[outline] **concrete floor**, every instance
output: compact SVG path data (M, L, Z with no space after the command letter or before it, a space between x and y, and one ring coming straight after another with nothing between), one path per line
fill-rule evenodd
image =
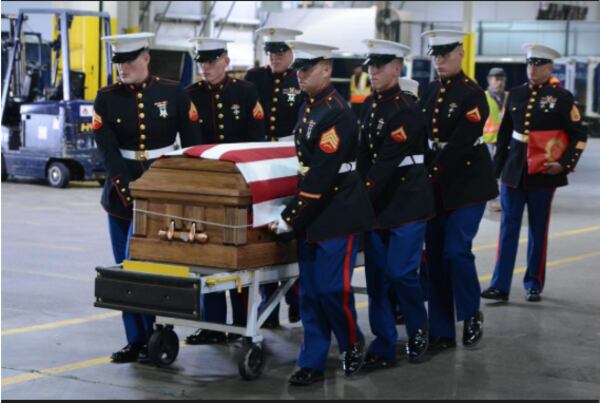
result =
M117 312L93 308L94 266L112 263L105 216L99 204L100 189L92 184L75 184L64 190L51 189L42 184L23 181L2 184L2 358L2 397L9 399L108 399L125 398L148 399L287 398L298 399L365 399L374 398L481 399L486 398L515 399L598 399L600 395L600 299L598 295L600 280L600 139L591 139L569 187L559 190L555 198L549 243L547 284L543 302L538 304L526 303L521 284L525 244L521 245L510 304L484 304L485 338L477 350L465 351L461 346L420 365L403 362L396 368L345 379L339 368L337 350L332 347L326 382L306 388L289 387L286 380L294 368L296 354L302 338L300 325L286 325L280 330L266 332L267 366L261 379L250 382L239 379L235 357L240 348L236 345L222 346L183 347L176 362L167 370L139 364L110 365L108 355L125 344L121 320ZM499 214L486 212L474 245L482 287L487 286L493 268ZM370 338L365 297L358 296L360 326ZM364 284L364 271L355 272L354 284ZM182 340L190 329L178 328Z

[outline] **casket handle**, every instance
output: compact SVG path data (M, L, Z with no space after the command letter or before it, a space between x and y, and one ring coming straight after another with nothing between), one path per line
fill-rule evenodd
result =
M192 223L189 231L175 231L175 222L172 220L169 225L168 229L158 230L158 236L163 239L170 241L174 240L178 240L191 243L195 242L202 243L206 243L208 240L208 235L204 232L196 233L196 223Z

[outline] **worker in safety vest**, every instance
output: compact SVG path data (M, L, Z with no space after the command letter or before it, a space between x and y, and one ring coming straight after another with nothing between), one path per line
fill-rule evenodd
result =
M504 113L506 101L508 93L505 89L506 81L506 73L501 67L493 67L489 72L487 76L488 84L488 88L485 93L490 112L488 118L485 123L483 131L483 139L487 146L492 157L495 151L497 136ZM499 197L488 202L488 208L492 211L501 211Z
M352 110L357 118L360 119L364 102L371 93L371 87L368 74L363 69L362 65L359 65L354 68L350 83L350 101Z

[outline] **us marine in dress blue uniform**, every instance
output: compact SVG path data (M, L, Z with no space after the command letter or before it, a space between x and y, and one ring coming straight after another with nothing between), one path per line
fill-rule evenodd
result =
M297 191L274 225L277 232L294 230L297 236L301 296L300 301L301 318L304 329L304 339L298 358L299 369L289 378L292 385L306 385L322 380L330 345L332 330L336 337L340 350L343 354L343 368L347 375L355 373L362 365L364 357L364 338L358 326L351 282L359 240L358 233L371 229L374 222L374 216L364 184L355 169L358 137L358 125L347 103L330 83L332 65L330 60L332 48L328 46L292 41L288 43L294 52L300 86L307 95L294 130L296 147L301 173Z
M251 69L246 73L245 79L255 84L258 90L260 100L265 112L265 124L268 140L273 141L293 141L292 132L297 120L299 109L303 101L295 69L291 68L293 53L285 41L292 40L303 32L285 28L265 27L256 31L256 35L264 37L264 51L269 57L270 65ZM288 312L289 322L294 323L299 321L299 286L297 281L286 294L286 301L289 306ZM279 327L279 304L264 323L262 327L273 328ZM277 289L277 284L265 284L261 289L264 305Z
M567 174L573 172L585 147L587 137L579 111L570 92L560 86L558 80L551 76L553 60L561 56L553 49L542 45L526 44L528 72L529 82L510 90L505 114L500 128L494 162L497 175L502 175L501 198L502 216L496 265L490 287L481 294L483 298L504 301L508 300L519 240L519 236L524 208L527 204L529 224L529 235L526 272L523 280L527 301L535 302L541 300L541 293L544 289L549 221L552 201L556 188L567 185ZM547 142L542 156L546 163L540 169L529 172L530 142L545 133L562 131L566 137L566 145L558 138L555 143ZM564 154L553 155L553 146Z
M174 145L178 131L182 146L186 147L200 143L199 118L196 109L179 83L149 75L148 68L150 57L148 52L149 40L154 34L139 33L113 36L102 38L112 41L113 56L112 61L116 64L121 80L115 84L101 89L98 93L94 104L93 125L97 146L104 159L107 175L102 194L101 202L108 215L110 235L115 262L120 264L128 255L127 249L132 217L133 201L129 188L130 183L140 177L155 159L166 153L175 149ZM154 316L123 312L123 318L128 343L126 347L112 355L113 362L129 362L146 355L146 344L153 330Z
M395 365L398 337L395 320L395 307L390 303L389 292L393 291L403 312L409 338L405 351L410 362L419 362L428 348L428 320L425 304L425 298L419 279L418 271L421 261L427 220L435 214L433 192L424 163L424 155L426 151L426 128L424 116L413 99L403 93L398 83L404 56L411 50L406 46L395 42L373 39L366 41L369 53L366 61L372 86L375 92L365 100L360 135L359 171L364 179L377 217L377 228L366 234L365 247L365 264L369 305L369 317L372 333L377 337L369 346L364 368L381 368Z
M455 346L455 320L464 321L463 332L463 345L470 348L481 340L483 329L483 316L480 310L480 286L475 265L475 259L471 250L473 241L484 213L486 201L496 197L498 193L490 155L482 139L483 127L489 112L484 92L478 85L463 73L460 66L464 52L461 45L463 33L454 31L432 31L422 34L428 39L433 61L440 77L425 88L420 102L428 125L428 135L432 150L427 156L427 163L436 199L437 215L428 224L426 239L427 265L429 270L429 290L430 350L434 352Z
M247 81L228 77L226 70L230 60L227 53L227 40L200 37L192 39L195 45L196 59L202 70L204 79L187 87L186 91L198 110L202 132L202 144L212 144L265 141L264 114L255 85ZM225 292L205 294L202 300L202 318L207 322L226 323L227 309ZM247 287L241 293L235 292L230 293L232 307L233 324L245 327L247 311ZM188 344L212 344L226 341L226 335L222 332L199 329L185 339ZM237 334L230 337L237 338Z

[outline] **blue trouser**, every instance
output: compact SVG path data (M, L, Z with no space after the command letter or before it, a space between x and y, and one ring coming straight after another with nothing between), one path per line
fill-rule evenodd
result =
M288 291L285 296L286 303L290 306L298 306L299 302L299 286L297 280ZM279 285L276 283L272 283L261 286L261 290L262 300L260 310L268 300L276 291ZM269 316L268 321L279 321L279 303Z
M215 293L206 294L201 297L201 312L203 320L206 321L218 323L226 323L227 312L226 297L226 292L217 292ZM238 293L237 290L230 291L230 295L232 308L233 324L240 326L246 326L248 289L243 287L242 293Z
M475 265L475 258L472 252L472 242L477 233L479 225L485 210L485 203L438 213L427 225L426 238L427 264L429 271L429 302L430 336L455 338L455 304L456 306L456 319L460 321L478 314L480 307L480 286Z
M302 368L310 368L315 370L324 371L330 345L332 330L335 335L341 352L345 351L351 346L364 338L358 326L353 292L351 286L352 273L354 269L359 240L357 235L350 236L314 243L310 243L302 238L298 238L298 254L300 289L300 314L304 332L304 338L298 358L298 366Z
M526 191L502 185L501 190L501 200L502 212L496 264L493 277L490 286L507 293L510 291L518 246L523 213L526 203L528 212L529 228L527 262L527 270L524 277L524 288L529 289L543 290L545 280L547 245L547 241L552 201L555 189L540 191Z
M393 290L404 315L408 337L414 336L420 328L427 328L427 315L423 290L421 286L418 271L421 260L426 227L426 222L407 224L386 230L370 232L366 234L365 249L365 263L367 286L369 298L369 320L372 332L376 337L369 347L369 352L393 360L396 356L398 334L396 328L394 309L390 302L389 289Z
M129 242L132 232L131 220L121 219L108 215L109 231L114 258L116 263L119 264L129 256ZM128 343L133 344L146 344L152 334L155 317L153 316L123 311L122 315Z

